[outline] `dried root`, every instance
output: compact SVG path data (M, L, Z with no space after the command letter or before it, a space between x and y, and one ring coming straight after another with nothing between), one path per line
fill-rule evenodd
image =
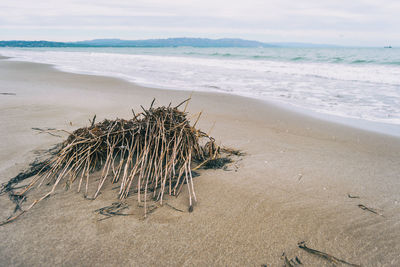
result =
M95 200L106 182L119 183L119 198L122 202L132 191L137 193L138 202L144 202L145 215L147 212L147 200L151 198L162 203L165 194L177 196L186 183L189 200L189 211L193 211L193 205L196 200L192 171L220 157L220 150L212 137L190 125L186 113L177 109L187 100L175 107L168 106L153 108L154 99L149 109L142 108L143 112L137 114L133 113L133 118L129 120L120 119L112 120L106 120L96 123L94 117L89 127L80 128L73 132L62 145L61 150L41 167L40 172L36 170L34 174L38 173L30 184L21 192L17 194L22 197L35 185L39 186L44 182L53 186L51 190L41 198L34 201L27 209L23 210L17 215L5 221L0 225L14 220L45 198L53 194L59 184L64 182L69 189L73 184L77 184L77 192L84 190L85 197L89 197L89 187L92 172L100 170L100 178L94 193L90 198Z

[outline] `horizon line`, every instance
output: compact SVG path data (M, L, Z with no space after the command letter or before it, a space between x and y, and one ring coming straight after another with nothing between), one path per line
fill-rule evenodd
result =
M301 46L301 45L333 47L342 48L389 48L393 48L393 46L389 44L378 45L368 46L348 45L344 45L329 43L300 42L294 41L275 41L267 42L263 41L246 39L234 37L217 38L195 37L176 37L158 38L136 39L123 39L116 37L105 37L103 38L98 38L82 40L74 41L54 41L46 39L18 39L0 40L0 42L47 42L52 43L71 44L101 40L107 41L108 40L131 41L143 41L158 40L181 39L189 39L210 40L214 41L223 40L237 40L255 42L261 43L261 44L274 46L275 45L289 45L294 47L297 45ZM115 46L111 45L92 45L92 47L135 47L127 45L128 46L119 45ZM139 46L142 47L155 47L153 46ZM187 45L188 47L192 47L191 45ZM213 47L212 45L208 47Z

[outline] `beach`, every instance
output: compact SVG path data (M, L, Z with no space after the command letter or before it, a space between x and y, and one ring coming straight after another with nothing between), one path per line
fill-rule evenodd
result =
M69 131L89 125L89 120L96 114L97 120L132 117L131 109L140 111L140 105L149 106L154 97L157 105L177 104L190 97L189 114L204 112L197 126L206 132L210 130L218 144L241 150L245 155L237 158L224 170L202 170L193 182L198 200L192 213L177 211L164 204L143 220L134 197L127 200L131 207L132 216L118 216L101 221L95 210L117 201L117 192L109 183L95 201L87 200L73 188L67 192L61 186L54 195L39 204L14 222L0 227L0 251L1 265L23 265L108 266L115 265L148 266L162 265L171 266L261 266L282 266L282 252L289 258L297 257L307 266L332 266L329 262L298 248L297 244L304 240L308 246L349 262L365 266L400 266L400 163L400 138L361 130L305 116L265 101L218 93L179 91L143 87L117 78L61 72L49 65L0 59L0 93L13 93L0 95L0 182L4 183L28 166L41 150L45 150L64 139L44 133L39 133L31 128L55 128ZM0 213L2 220L12 213L14 207L6 195L1 195ZM188 201L184 191L179 197L166 199L172 206L187 211ZM27 203L33 201L44 189L39 189L28 196ZM360 208L360 204L378 211L379 215Z

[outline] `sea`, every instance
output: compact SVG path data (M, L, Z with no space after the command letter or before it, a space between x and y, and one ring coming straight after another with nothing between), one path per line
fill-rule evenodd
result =
M51 64L60 70L76 73L111 76L121 78L145 86L167 89L215 92L238 95L262 100L280 105L316 117L388 134L400 136L400 48L281 48L277 47L259 48L213 48L171 47L169 48L0 48L0 54L18 60Z

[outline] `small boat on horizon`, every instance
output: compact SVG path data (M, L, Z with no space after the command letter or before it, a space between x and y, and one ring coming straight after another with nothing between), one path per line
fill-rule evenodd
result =
M392 46L388 45L390 46L386 46L383 48L392 48Z

